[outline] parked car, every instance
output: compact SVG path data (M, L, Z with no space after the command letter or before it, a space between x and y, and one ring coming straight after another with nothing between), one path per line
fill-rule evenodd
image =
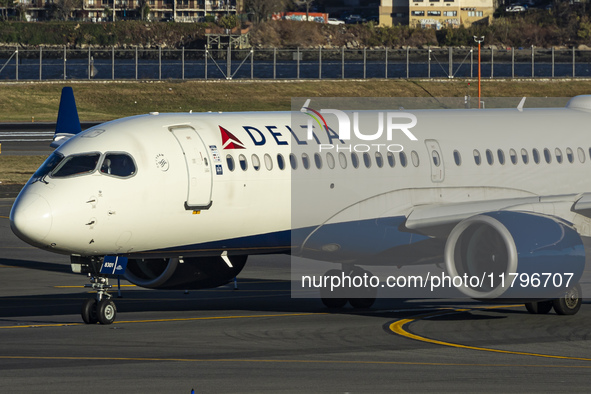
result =
M345 19L345 23L347 24L351 24L362 23L363 21L363 20L360 15L350 15Z
M340 25L345 24L345 22L341 20L334 18L329 18L328 20L328 24L335 25Z
M526 11L526 8L524 6L520 5L511 5L507 7L506 8L506 12L522 12Z

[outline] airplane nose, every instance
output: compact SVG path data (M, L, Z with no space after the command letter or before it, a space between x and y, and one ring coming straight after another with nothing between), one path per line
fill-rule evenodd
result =
M52 224L52 214L50 205L44 197L36 193L22 193L15 202L11 210L10 217L11 230L21 239L26 242L33 245L44 245L42 242L50 232Z

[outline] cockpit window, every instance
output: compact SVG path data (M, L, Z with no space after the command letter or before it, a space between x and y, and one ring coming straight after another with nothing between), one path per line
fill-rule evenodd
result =
M100 153L88 153L90 154L75 155L67 157L63 160L59 166L55 169L51 175L54 178L58 178L88 174L94 172L100 157Z
M101 166L100 171L103 174L109 175L117 177L128 177L134 175L136 171L136 167L134 162L132 158L128 154L122 153L107 153L103 161Z
M53 152L45 161L34 174L33 178L38 180L43 178L57 167L60 162L65 158L61 153Z

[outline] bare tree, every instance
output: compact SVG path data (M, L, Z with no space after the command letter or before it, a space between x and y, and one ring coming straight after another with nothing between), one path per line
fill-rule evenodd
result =
M140 16L140 20L146 20L149 13L151 9L150 10L149 4L149 0L138 0L137 5L137 9Z
M247 10L254 15L254 22L257 24L268 19L273 13L280 12L285 10L286 0L246 0L245 5Z
M64 20L68 20L74 10L82 8L82 0L57 0L57 1L49 5L49 9L52 19Z
M21 1L23 2L18 2L15 7L19 20L19 21L23 21L26 17L26 14L29 8L30 8L30 4L27 2Z
M314 2L316 0L302 0L302 4L303 2L306 8L306 21L309 21L309 13L310 7Z

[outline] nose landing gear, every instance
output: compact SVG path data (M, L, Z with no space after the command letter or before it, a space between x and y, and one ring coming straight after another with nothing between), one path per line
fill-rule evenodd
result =
M87 324L96 324L97 322L101 324L112 324L115 320L117 311L115 304L111 299L111 295L106 291L113 286L108 284L108 277L99 276L95 277L89 274L91 284L86 284L85 287L89 287L97 291L96 297L87 299L82 305L81 314L83 321Z
M111 296L108 292L113 286L109 284L108 276L100 271L104 261L103 257L89 257L71 256L71 266L73 272L87 274L91 284L86 284L84 288L91 288L96 291L96 297L87 299L82 305L81 312L82 320L87 324L94 324L98 323L107 325L111 324L115 321L117 310L114 302L112 301Z

